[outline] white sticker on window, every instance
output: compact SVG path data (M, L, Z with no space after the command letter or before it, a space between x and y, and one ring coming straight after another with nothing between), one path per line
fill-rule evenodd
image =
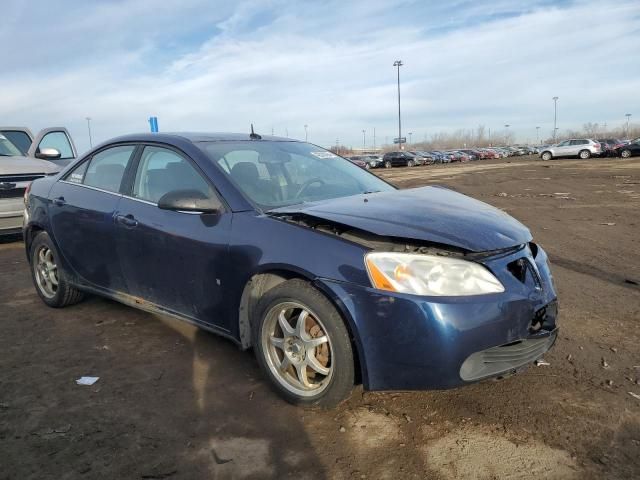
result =
M81 183L83 179L83 175L78 173L72 173L70 177L70 181L76 183Z
M316 152L310 152L310 153L318 158L323 159L333 158L337 158L337 155L334 154L328 151L320 151Z

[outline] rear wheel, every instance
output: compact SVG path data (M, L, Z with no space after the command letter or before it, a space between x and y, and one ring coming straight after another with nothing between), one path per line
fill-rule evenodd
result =
M253 329L253 342L258 362L278 393L291 403L332 407L348 397L354 385L354 361L349 334L340 314L322 294L305 281L296 278L285 282L268 291L259 303Z
M582 159L589 159L591 156L591 152L588 150L583 150L579 152L579 157Z
M391 161L388 160L384 162L384 167L387 168L392 168L392 165Z
M415 162L412 160L408 160L407 162L407 166L410 167L411 167L415 166Z
M71 286L67 281L65 273L60 266L58 253L49 235L45 232L40 232L34 239L31 248L30 254L32 278L37 292L40 297L48 306L57 308L75 304L81 301L84 297L84 293Z
M368 163L365 163L365 169L369 170L371 167L372 166Z
M544 160L546 161L551 159L552 157L552 156L551 152L543 152L542 157L541 155L542 160Z
M630 158L631 156L631 151L628 149L623 149L621 152L621 157L624 158Z

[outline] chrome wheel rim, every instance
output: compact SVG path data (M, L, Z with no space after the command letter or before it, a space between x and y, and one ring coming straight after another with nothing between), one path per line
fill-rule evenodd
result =
M625 158L629 158L630 156L630 151L626 150L623 150L621 154L622 157Z
M298 396L307 397L318 395L328 387L334 371L333 351L331 341L321 320L307 306L294 302L283 302L270 309L266 316L261 337L262 348L270 371L281 385L288 391Z
M589 157L589 153L585 152L587 151L582 151L580 155L582 159L585 159Z
M48 298L54 297L57 293L59 281L58 270L52 250L44 245L37 249L34 267L36 282L41 293Z

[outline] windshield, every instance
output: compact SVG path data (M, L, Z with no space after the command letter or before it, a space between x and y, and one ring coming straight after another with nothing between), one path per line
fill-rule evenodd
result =
M22 154L19 149L4 136L5 135L0 134L0 156L21 156Z
M345 159L314 145L300 142L274 141L248 141L244 142L204 142L197 144L221 169L247 197L263 210L268 210L285 206L359 194L393 190L395 188L358 166Z

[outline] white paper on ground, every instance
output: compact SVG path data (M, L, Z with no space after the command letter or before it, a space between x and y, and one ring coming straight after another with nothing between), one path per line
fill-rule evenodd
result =
M90 386L96 383L99 379L99 377L96 377L84 376L76 380L77 385L85 385Z

